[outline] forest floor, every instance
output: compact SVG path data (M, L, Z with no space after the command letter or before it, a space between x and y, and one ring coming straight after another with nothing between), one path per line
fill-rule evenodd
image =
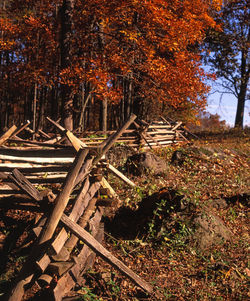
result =
M141 277L153 285L155 294L149 296L98 257L94 266L86 275L85 285L77 287L69 300L134 300L246 300L250 298L248 290L250 271L247 255L249 251L249 217L250 191L249 165L250 143L249 133L232 132L226 136L221 133L204 135L198 140L194 140L192 144L159 149L153 152L167 162L167 171L159 175L148 173L138 177L127 176L137 184L136 188L129 188L110 175L108 180L124 202L116 212L108 212L104 218L105 228L105 247ZM4 294L10 282L18 272L28 253L30 246L21 246L35 218L36 213L2 207L0 211L0 253L1 259L0 282L0 296ZM177 150L183 154L183 162L171 163L172 154ZM115 166L122 168L125 162L119 160Z

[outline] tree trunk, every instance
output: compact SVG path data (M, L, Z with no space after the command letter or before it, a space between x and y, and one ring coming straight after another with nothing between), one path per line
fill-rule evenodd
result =
M37 82L35 82L34 91L34 96L32 105L33 111L33 130L35 133L36 129L36 119L37 103L38 87ZM35 137L33 134L33 139L35 139Z
M240 94L238 98L238 101L236 114L235 125L234 127L237 128L243 128L243 120L244 114L245 100L245 96Z
M248 63L247 65L247 60L248 50L243 49L241 56L241 81L240 90L238 96L238 101L236 115L235 124L235 128L243 128L244 110L245 106L245 102L247 94L247 87L249 80L250 68ZM249 36L247 37L250 37L250 33Z
M72 17L74 5L74 0L64 0L61 9L61 42L60 40L61 48L61 70L71 67L71 60L72 56L71 49L71 41L73 22ZM72 108L73 102L73 97L72 88L66 84L62 84L61 94L62 100L62 115L64 126L67 129L71 131L73 130L73 112Z
M127 94L128 92L127 99L126 116L127 119L129 115L130 116L132 109L131 111L132 106L133 94L132 96L133 92L133 78L132 80L133 76L131 72L129 75L128 82L128 87Z
M7 128L9 124L9 122L11 111L11 107L10 100L11 96L10 91L10 74L11 73L7 72L7 91L3 93L5 93L6 100L6 104L5 109L6 107L5 116L5 121L4 126ZM10 61L9 52L6 52L6 65L8 68Z
M85 128L86 124L85 120L86 110L87 105L91 98L91 88L89 83L85 83L83 84L82 85L82 89L81 102L82 102L81 106L81 110L79 122L79 126L80 126L82 132Z
M108 108L108 104L107 99L105 96L104 99L102 101L102 130L106 136L107 128L107 120Z
M59 104L58 97L58 86L56 85L57 86L53 86L51 91L50 94L50 115L48 116L53 116L52 118L56 120L58 119L58 108Z

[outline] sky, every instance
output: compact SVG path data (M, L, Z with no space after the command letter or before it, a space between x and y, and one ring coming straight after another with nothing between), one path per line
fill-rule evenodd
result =
M207 106L206 110L212 114L216 114L216 113L220 116L220 120L225 120L227 124L233 127L235 122L236 113L237 105L237 99L234 95L226 93L222 94L215 91L221 90L220 79L213 81L208 81L207 83L211 88L210 92L207 99ZM250 101L248 100L245 104L243 124L244 128L246 126L250 127ZM209 66L203 65L202 68L209 73L213 73Z
M221 120L225 120L227 124L233 127L234 125L236 113L237 103L237 99L232 95L228 94L224 94L221 100L221 94L217 92L213 93L213 88L208 98L208 100L207 111L212 114L216 114L217 113L220 117ZM244 118L243 122L245 127L246 126L250 127L250 101L247 101L245 105Z

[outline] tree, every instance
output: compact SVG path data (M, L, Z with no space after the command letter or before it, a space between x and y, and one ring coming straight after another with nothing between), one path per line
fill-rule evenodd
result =
M19 104L25 100L26 108L37 105L33 111L38 117L46 113L58 118L53 112L62 106L65 127L71 129L81 124L85 120L93 127L99 122L106 130L105 119L111 125L117 126L130 114L134 112L145 119L162 112L167 107L195 113L205 106L208 89L204 82L207 75L201 68L200 56L195 46L203 41L205 30L215 24L209 13L211 7L219 5L220 0L165 0L138 1L134 0L73 0L43 0L37 1L21 0L9 1L4 20L0 16L0 30L3 34L3 44L0 40L0 52L4 53L4 42L8 43L9 62L1 61L0 89L3 81L6 86L8 77L10 87L16 86L16 92L11 97L12 101ZM4 103L6 98L4 92L0 90L0 103ZM11 78L7 76L7 67L13 74ZM12 40L16 48L10 47ZM88 111L85 118L83 111ZM9 26L4 25L7 21Z
M72 44L71 39L72 41L73 22L73 18L74 0L63 0L61 8L61 36L60 40L61 56L60 54L61 62L61 70L63 70L70 67L72 59ZM62 89L62 115L65 128L72 131L73 129L73 114L72 110L73 100L73 96L72 87L66 84L62 84L61 91Z
M212 68L212 70L216 72L218 79L221 80L221 85L223 89L222 93L225 92L233 94L238 100L235 122L235 127L243 128L243 120L245 104L249 98L248 87L250 71L250 12L249 1L245 0L226 0L224 3L221 11L215 14L215 19L220 26L218 29L214 28L209 30L206 41L208 47L211 52L205 60Z
M196 125L192 124L189 124L187 125L190 130L194 132L207 131L217 132L226 130L230 127L226 124L226 121L224 120L220 120L220 116L216 113L217 114L212 114L208 112L204 111L202 112L200 112L197 119L197 123Z

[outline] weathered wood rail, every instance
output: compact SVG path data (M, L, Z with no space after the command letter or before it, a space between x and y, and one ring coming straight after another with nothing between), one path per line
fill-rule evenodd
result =
M57 149L28 149L19 150L8 148L0 148L0 178L13 189L27 195L30 200L38 204L49 202L54 204L50 213L45 212L34 228L33 231L37 237L30 254L7 297L9 301L21 301L27 289L35 283L40 287L46 286L53 299L60 301L77 283L82 281L82 275L94 262L94 257L98 255L148 293L152 293L153 289L151 285L141 278L103 247L101 243L103 239L103 227L101 221L105 207L115 203L119 197L112 188L103 175L104 170L112 172L128 185L134 186L134 183L104 160L104 155L118 140L137 116L132 115L118 131L104 141L101 146L89 147L72 133L61 128L61 134L66 136L71 143L72 147ZM45 183L49 184L49 176L53 174L58 176L61 187L56 195L49 189L40 193L31 181L46 172ZM79 239L85 243L75 256L75 248ZM64 177L60 178L58 174L63 173ZM104 203L102 193L106 194ZM5 135L4 144L8 141Z

